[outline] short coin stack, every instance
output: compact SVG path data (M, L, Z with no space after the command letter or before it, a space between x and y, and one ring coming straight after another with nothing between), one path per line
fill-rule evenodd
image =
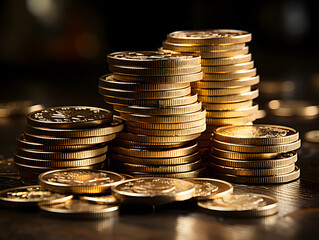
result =
M202 168L197 143L193 141L206 129L205 118L205 112L202 108L201 102L197 101L197 94L191 93L190 83L201 79L202 75L199 55L179 54L174 54L155 51L142 51L138 52L120 52L109 54L107 58L110 68L113 74L101 77L99 84L99 92L107 103L113 104L115 109L125 121L125 131L121 132L115 145L111 147L110 156L116 170L136 176L155 176L180 178L197 176L202 172Z
M111 112L107 110L93 107L72 106L70 107L57 107L44 109L30 113L27 117L26 129L24 133L17 138L17 148L14 154L15 164L19 172L22 181L27 184L36 183L39 174L46 171L58 168L83 167L97 169L101 168L106 159L106 153L108 149L107 143L114 139L117 135L124 127L123 121L119 117L113 116Z
M189 31L179 31L168 34L166 39L163 43L163 50L186 53L195 53L201 55L201 60L203 76L202 80L191 84L194 92L198 93L199 97L206 109L206 117L207 129L199 139L199 146L208 151L209 145L209 138L214 129L220 126L251 124L256 118L256 114L259 106L251 101L258 96L258 90L251 88L259 82L259 76L256 76L256 70L254 67L254 63L251 59L251 54L248 53L248 48L245 43L251 41L251 34L245 31L233 30L191 30Z
M218 178L233 182L241 183L254 184L281 183L288 182L298 179L300 175L300 169L294 164L297 160L297 154L295 151L300 147L301 143L298 132L292 128L274 125L265 125L258 124L250 126L243 125L241 126L230 126L217 128L214 132L212 139L212 143L211 154L209 162L213 175Z

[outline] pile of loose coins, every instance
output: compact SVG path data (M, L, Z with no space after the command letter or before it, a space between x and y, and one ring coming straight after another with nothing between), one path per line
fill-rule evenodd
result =
M298 179L300 175L300 169L294 164L297 160L297 155L296 150L300 147L301 143L298 132L292 128L274 125L265 125L258 124L250 126L232 126L220 127L214 131L212 139L212 146L209 161L209 165L212 170L213 174L216 178L238 183L257 184L282 183L289 182Z
M202 79L200 55L178 54L167 53L156 51L141 51L139 52L118 52L109 54L107 58L110 70L113 74L101 77L99 83L99 92L107 103L114 105L114 109L119 112L121 117L125 120L125 131L121 132L114 145L110 147L110 157L115 170L137 176L155 176L181 178L199 176L203 171L197 143L195 141L206 128L205 119L206 112L197 98L197 94L192 93L190 83Z
M256 71L252 57L248 52L248 46L244 45L251 40L251 34L245 31L233 30L191 30L173 32L167 35L167 39L163 43L162 50L183 53L193 53L201 55L201 61L203 76L201 80L191 84L194 92L198 93L198 97L206 109L206 117L207 129L199 139L199 146L205 150L209 150L209 138L214 129L220 126L251 124L256 118L259 105L252 102L258 95L258 89L252 87L259 82L259 76L256 76Z
M16 152L14 154L14 160L22 181L26 184L33 184L37 182L38 175L43 172L58 168L83 167L98 169L102 168L105 163L108 147L107 143L114 139L117 135L124 127L123 121L119 117L115 116L108 110L93 107L73 106L68 107L57 107L44 109L32 112L27 116L25 132L17 138Z
M0 192L0 204L11 207L16 207L39 206L42 213L49 215L58 216L65 218L82 219L93 219L108 218L118 216L120 205L147 205L155 207L157 205L168 204L174 202L180 202L188 200L197 205L201 208L214 214L228 216L226 215L246 217L259 217L272 215L278 213L278 207L277 200L272 197L265 195L251 193L237 194L233 194L233 186L228 182L216 179L204 178L192 178L185 180L170 178L152 177L148 177L133 179L126 179L123 175L108 171L87 169L72 168L70 169L64 169L48 171L39 175L39 185L21 187L4 190Z

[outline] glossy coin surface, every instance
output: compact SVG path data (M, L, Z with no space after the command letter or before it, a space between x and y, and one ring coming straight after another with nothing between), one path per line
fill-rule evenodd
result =
M41 202L52 203L57 203L66 201L72 198L72 195L66 195L49 191L44 189L39 185L35 185L31 186L26 186L14 188L7 189L0 192L0 204L7 206L15 207L19 207L36 205Z
M97 108L93 107L73 106L68 106L64 107L60 107L48 108L37 111L30 113L27 117L27 123L31 126L39 127L60 128L81 128L97 126L104 124L108 124L112 122L112 113L105 109Z
M67 169L55 170L43 173L39 177L39 181L40 185L47 189L54 191L66 193L81 194L94 194L98 193L107 192L110 188L112 186L118 183L125 178L119 174L112 172L100 170L84 169L76 168L74 169Z
M198 200L213 199L222 197L232 193L233 191L233 185L225 181L216 179L208 178L191 178L186 180L191 182L196 185L194 186L196 187L194 197L198 199Z
M113 187L112 188L112 194L118 199L122 202L126 203L145 204L152 205L163 204L175 201L181 201L186 200L192 198L195 191L195 185L189 182L183 180L168 178L152 177L147 178L142 178L127 180Z

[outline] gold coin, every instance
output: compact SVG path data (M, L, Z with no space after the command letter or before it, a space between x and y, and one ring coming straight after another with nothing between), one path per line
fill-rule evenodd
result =
M28 186L18 187L7 189L0 191L0 204L5 206L14 207L23 207L34 206L41 202L49 203L60 203L69 200L74 196L57 193L51 192L40 187L40 185L34 185L32 186Z
M195 186L191 183L183 180L177 179L154 177L147 178L139 178L125 181L112 187L112 195L116 197L121 203L125 203L144 204L153 205L164 204L176 201L183 201L192 198L195 191Z
M290 152L288 153L284 153L273 159L249 160L242 160L230 159L222 158L212 155L210 155L209 161L215 163L215 164L229 167L242 168L276 168L286 166L293 164L297 161L297 154L294 152Z
M298 150L297 149L301 147L301 142L300 140L293 142L284 144L272 145L243 145L227 143L214 139L213 138L212 145L213 147L230 151L240 152L249 153L281 153Z
M163 149L167 149L181 147L188 144L188 142L172 142L174 143L168 142L141 142L123 139L117 138L115 142L117 144L121 146L133 148L149 149L150 148Z
M249 49L247 46L241 49L235 50L234 50L216 51L197 52L195 53L200 54L202 59L213 59L229 57L233 57L241 55L248 54L249 50Z
M176 173L146 173L136 172L132 172L136 178L147 177L159 177L176 178L185 179L185 180L189 178L195 178L203 176L206 172L206 168L200 168L192 171Z
M248 101L237 102L233 103L210 103L202 102L202 104L208 112L209 111L234 111L241 108L248 108L253 106L253 102L252 100L248 100Z
M218 198L226 196L232 193L233 192L233 188L232 184L222 180L207 178L191 178L186 180L189 181L194 184L196 188L195 191L194 197L199 200L205 200Z
M308 117L313 117L318 115L319 113L319 106L315 105L310 102L301 100L273 100L268 103L268 108L271 114L278 116L287 117L291 116Z
M230 103L246 101L254 99L258 97L259 93L258 89L248 92L239 94L226 95L222 96L198 96L198 99L204 103Z
M145 135L160 136L182 136L195 134L204 132L206 128L206 124L202 125L197 127L181 129L170 130L154 129L149 129L139 128L128 126L126 126L125 130L133 133Z
M28 134L34 135L47 136L65 138L72 138L91 137L95 137L104 135L108 135L117 133L123 130L124 128L124 124L123 120L119 117L117 116L113 116L113 122L104 126L95 128L75 129L57 129L47 128L33 127L27 124L25 132Z
M224 118L211 118L207 117L206 120L206 124L209 125L221 126L224 125L243 125L251 122L255 120L256 120L256 114L253 114L249 115L240 117Z
M103 195L101 196L79 196L79 198L80 200L85 201L91 203L105 205L114 205L118 204L118 202L116 198L114 196L110 195Z
M211 153L215 156L216 156L227 159L242 160L256 160L265 159L265 160L272 159L276 159L281 157L282 153L264 153L260 152L254 153L246 153L234 152L221 149L213 147L212 149L211 147Z
M164 49L180 52L197 52L216 51L235 50L241 49L245 47L245 43L231 44L208 45L198 44L187 44L183 43L183 44L176 43L172 43L167 41L163 41L162 45Z
M60 107L48 108L37 111L30 113L27 117L27 123L31 126L37 127L54 128L82 128L95 127L108 124L112 122L112 113L108 110L99 108L91 107L73 106L68 107Z
M188 87L190 84L189 82L181 83L148 83L128 82L118 81L114 79L112 75L105 75L99 78L99 86L103 88L119 89L123 90L140 91L156 91L167 90L180 89Z
M230 167L226 166L218 165L212 162L209 163L211 169L215 171L220 172L226 174L228 174L240 176L272 176L276 175L287 174L295 170L295 166L294 162L292 165L285 166L273 168L248 168Z
M272 197L266 195L251 193L242 193L240 194L231 194L224 197L211 200L198 201L198 206L216 214L220 215L236 217L263 217L273 215L278 212L278 203L276 199Z
M106 156L105 154L98 156L88 158L80 159L70 159L64 160L66 159L60 160L53 160L37 158L33 158L21 156L14 153L14 159L16 163L20 164L43 167L60 168L67 168L82 167L86 166L100 163L106 160Z
M27 100L22 100L18 101L12 101L4 103L0 103L0 118L7 118L13 116L19 116L26 115L34 111L36 111L40 110L44 108L43 106L39 104L35 104L34 102Z
M255 85L259 83L259 76L255 76L255 77L248 78L244 78L232 80L212 81L200 81L191 83L191 86L194 88L199 88L203 89L208 88L224 88L233 87L250 86Z
M313 131L309 131L305 133L304 137L307 142L315 143L319 143L319 130L311 130Z
M129 121L145 122L150 123L179 123L196 121L201 119L205 117L206 111L204 108L202 111L199 111L191 113L186 114L170 115L163 116L159 115L150 115L134 114L120 113L120 115L124 120Z
M201 96L221 96L239 94L246 93L251 91L251 87L249 86L242 86L244 87L240 87L222 88L215 88L209 89L193 88L192 90L197 93Z
M245 31L238 30L220 29L215 30L195 30L179 31L173 32L167 35L167 41L174 43L178 43L199 44L222 44L239 43L243 43L251 41L252 35Z
M168 99L177 97L181 97L189 95L191 92L191 88L190 86L183 89L168 90L158 91L131 91L127 90L115 89L103 88L99 87L99 93L104 96L112 97L116 98L119 97L123 98L140 99Z
M32 149L37 150L35 149L46 151L64 151L79 150L88 149L94 147L94 145L50 145L34 142L30 141L26 139L24 134L21 134L16 140L16 146L17 148Z
M245 145L273 145L289 143L296 142L299 138L299 133L294 129L288 127L276 125L262 124L256 124L252 126L229 126L217 128L214 132L214 138L220 141L229 143Z
M239 71L243 70L252 69L254 66L254 62L252 61L248 62L242 63L228 65L210 66L202 66L202 71L205 73L221 73Z
M272 176L264 176L260 177L252 176L254 177L248 176L241 176L228 174L218 173L214 173L214 177L216 177L227 181L246 184L272 184L285 183L297 180L300 176L300 169L296 166L295 165L295 170L289 173L285 174L278 175Z
M156 67L160 68L167 67L173 67L171 68L196 65L200 64L200 56L192 54L175 54L166 52L158 51L125 51L119 52L112 53L107 56L107 60L110 65L117 65L147 67Z
M248 54L244 55L238 55L233 57L215 58L207 58L201 59L201 63L202 67L205 66L214 66L227 65L243 63L248 62L252 60L252 58L251 54Z
M144 122L126 121L126 123L125 123L127 127L130 126L130 127L147 129L158 130L179 130L192 128L199 127L205 124L206 120L205 117L203 118L195 121L180 123L176 123L172 124L168 123L152 123Z
M129 66L109 65L109 71L121 74L135 75L140 76L140 75L155 76L171 76L178 75L191 74L196 73L201 71L201 66L200 64L198 65L181 67L155 68L135 67Z
M244 108L240 108L236 110L218 111L206 111L206 117L211 118L226 118L241 117L253 114L256 114L258 110L258 104L256 104L251 107Z
M200 132L199 134L195 134L180 136L157 136L145 135L137 134L126 132L122 132L119 134L119 138L126 140L134 141L138 142L142 142L155 143L153 142L161 143L165 142L169 143L182 142L190 141L195 139L199 137L200 136Z
M153 158L134 157L125 155L118 154L111 152L110 157L117 164L118 162L123 163L127 163L143 165L160 166L172 166L189 163L196 161L200 158L199 153L198 151L188 155L177 157L157 158L159 157Z
M165 149L160 149L152 148L148 149L132 148L128 148L123 146L115 145L111 145L110 148L113 152L115 152L119 154L148 159L149 158L172 158L181 157L192 154L198 150L198 144L194 142L190 142L190 143L185 145L185 146L175 148Z
M230 80L243 78L252 77L256 76L256 68L252 68L252 69L236 71L232 72L220 73L203 73L203 77L202 80L207 81L214 80L212 81L221 80Z
M154 83L152 84L159 83L188 83L198 81L202 79L203 75L204 74L200 71L195 73L189 74L165 76L156 76L136 75L129 75L114 73L112 75L115 80L129 82Z
M130 106L135 105L139 106L160 107L164 108L165 107L171 107L184 105L191 104L197 102L198 96L195 92L191 94L186 96L181 97L177 97L169 99L139 99L121 98L117 97L117 98L113 97L105 96L104 97L105 102L110 104L113 105L123 105Z
M53 145L78 145L76 144L83 145L90 145L104 143L108 142L116 138L117 134L113 134L101 136L80 138L62 138L50 137L33 135L26 133L24 133L26 139L32 142L36 142L44 144Z
M196 102L191 104L179 106L161 108L157 107L153 107L135 106L137 105L129 106L122 106L120 105L114 106L114 109L119 112L130 113L138 114L155 115L166 115L185 114L199 111L203 108L201 102Z
M16 151L17 155L24 157L34 158L38 159L59 160L77 159L90 158L106 153L108 149L108 146L102 145L103 146L98 146L90 149L77 151L61 152L52 151L48 151L29 149L17 148Z
M81 200L75 199L70 200L63 203L53 204L46 204L40 203L39 206L41 210L47 214L58 216L62 218L83 219L99 219L113 217L118 215L119 209L119 205L100 205Z
M76 168L72 168L70 169L66 169L54 170L43 173L39 176L39 183L43 188L57 192L76 194L94 194L101 193L109 191L112 186L118 184L125 179L119 174L113 172L101 170L97 170Z
M125 171L135 172L154 173L175 173L192 171L199 168L201 165L201 160L196 160L198 161L183 164L173 165L147 165L135 164L123 162L116 162L117 166Z

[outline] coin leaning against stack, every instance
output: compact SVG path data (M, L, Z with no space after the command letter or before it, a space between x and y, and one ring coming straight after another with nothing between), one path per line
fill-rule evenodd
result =
M292 181L298 179L300 175L300 169L294 164L297 160L297 155L296 150L300 147L301 143L298 132L291 128L282 126L257 124L250 126L243 125L241 126L229 126L217 128L214 132L211 143L212 144L209 161L210 167L214 176L218 178L233 182L239 183L254 184L283 183Z
M17 142L16 151L14 155L15 164L19 172L22 181L26 184L30 184L37 183L38 175L43 172L60 168L67 168L82 167L96 169L102 168L105 163L108 148L107 143L114 139L117 135L124 127L123 121L119 117L113 116L111 112L101 108L78 106L71 106L69 107L58 107L42 109L31 113L26 117L26 131L17 138Z
M256 118L258 107L253 101L258 95L258 90L252 87L259 82L259 76L256 76L256 70L251 56L245 43L251 41L251 34L245 31L233 30L190 30L173 32L167 35L167 39L163 43L162 50L183 53L195 53L201 55L201 60L203 76L202 80L192 83L191 82L192 90L197 93L199 98L206 109L206 117L207 129L199 139L199 145L204 151L209 149L209 138L214 129L220 126L251 124Z
M136 176L155 176L180 178L193 177L200 175L203 171L197 143L193 141L206 129L205 118L205 111L197 98L197 94L192 93L190 83L202 79L200 55L166 53L158 51L140 51L138 52L119 52L108 54L107 59L110 71L114 74L101 77L99 83L99 93L104 96L105 101L113 105L115 109L125 121L125 131L121 132L115 144L110 147L110 158L117 171L124 172Z

